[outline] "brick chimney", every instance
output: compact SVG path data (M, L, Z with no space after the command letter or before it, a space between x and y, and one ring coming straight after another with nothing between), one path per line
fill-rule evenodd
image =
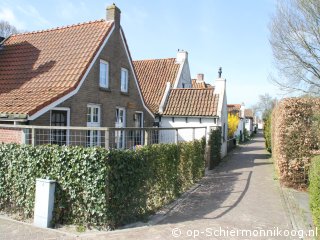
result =
M198 74L197 75L197 82L203 82L204 80L204 74L200 73Z
M113 4L107 7L106 12L106 20L109 21L114 21L115 27L120 27L120 20L121 12L119 8L113 3Z

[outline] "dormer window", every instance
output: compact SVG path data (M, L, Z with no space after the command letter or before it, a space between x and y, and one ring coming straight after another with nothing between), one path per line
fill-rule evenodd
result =
M109 88L109 63L103 60L100 60L100 70L99 83L100 87L105 88Z
M127 93L128 91L128 70L124 68L121 68L121 92L123 92Z

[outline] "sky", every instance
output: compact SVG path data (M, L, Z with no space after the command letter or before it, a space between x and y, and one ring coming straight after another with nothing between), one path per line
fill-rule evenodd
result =
M25 31L34 31L106 18L106 7L114 2L121 10L121 24L125 32L131 54L134 60L175 57L179 48L188 51L189 63L192 77L195 78L198 73L203 73L206 82L213 84L218 75L218 68L222 66L222 77L227 78L227 95L228 103L243 103L248 107L256 103L259 95L266 93L279 98L280 91L269 81L269 76L274 70L272 52L269 42L269 34L268 25L275 9L275 0L152 0L116 0L112 1L90 0L48 0L44 1L36 0L1 0L0 7L0 20L5 20L19 29Z

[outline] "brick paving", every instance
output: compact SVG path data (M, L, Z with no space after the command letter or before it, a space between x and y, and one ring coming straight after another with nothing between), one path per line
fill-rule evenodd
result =
M36 228L32 226L0 219L0 239L82 239L141 239L145 240L150 239L253 239L255 237L235 236L226 235L226 230L234 230L234 232L242 230L265 230L276 231L277 227L282 230L292 230L291 223L286 210L277 181L273 180L273 166L264 147L264 141L261 133L249 143L238 148L229 156L214 170L209 172L205 178L200 182L200 186L179 203L162 221L152 226L146 226L110 232L84 233L77 237L73 235L50 230ZM254 239L286 239L282 237L258 237ZM222 232L223 237L214 237L214 230Z

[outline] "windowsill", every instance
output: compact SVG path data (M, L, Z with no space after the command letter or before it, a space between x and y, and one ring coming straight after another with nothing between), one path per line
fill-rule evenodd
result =
M129 92L124 92L120 91L120 92L122 95L129 96Z
M109 88L105 88L100 86L100 88L99 86L100 91L109 92L111 92L111 89Z

